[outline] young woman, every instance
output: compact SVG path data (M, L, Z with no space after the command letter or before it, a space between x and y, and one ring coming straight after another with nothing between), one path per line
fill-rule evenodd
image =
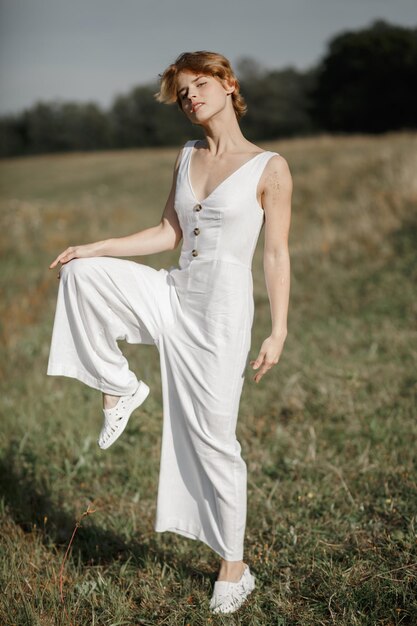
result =
M255 579L243 558L246 506L247 468L235 433L239 404L251 342L254 307L251 262L260 231L265 223L264 271L271 312L271 328L252 364L256 384L279 360L287 334L287 315L290 285L290 265L288 249L292 188L292 178L285 158L275 152L265 151L243 137L238 121L247 110L238 81L227 59L220 54L204 51L181 54L161 75L160 90L155 96L160 103L176 103L192 124L202 126L206 140L188 140L176 157L170 193L159 224L131 235L68 247L50 264L51 269L61 264L58 297L47 374L74 377L103 393L104 422L98 443L105 450L121 435L133 411L145 400L150 388L135 376L119 348L116 340L156 345L160 355L164 415L155 532L171 531L206 543L222 558L210 605L212 612L229 613L238 609L255 586ZM178 266L157 270L146 265L113 257L145 255L176 248L183 241Z

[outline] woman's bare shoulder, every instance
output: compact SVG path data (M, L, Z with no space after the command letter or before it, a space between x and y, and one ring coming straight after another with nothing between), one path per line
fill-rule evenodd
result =
M272 152L273 156L268 161L262 174L260 184L261 192L274 192L286 189L291 192L293 185L292 174L287 160L282 154L272 151L266 150L265 152Z

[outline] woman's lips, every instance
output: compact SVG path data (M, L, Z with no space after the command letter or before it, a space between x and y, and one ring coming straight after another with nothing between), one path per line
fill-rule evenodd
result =
M199 103L195 104L192 108L193 113L194 112L200 108L205 104L203 103Z

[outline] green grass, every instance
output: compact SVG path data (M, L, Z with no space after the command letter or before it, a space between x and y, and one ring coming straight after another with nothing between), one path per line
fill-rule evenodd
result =
M212 616L207 607L220 560L206 545L174 534L153 532L162 422L162 401L158 354L153 346L121 344L133 370L149 384L153 393L110 453L102 453L95 441L102 424L100 393L72 379L45 376L58 283L48 264L69 245L127 234L158 223L169 191L176 150L146 150L9 159L1 161L1 302L0 547L0 623L10 626L181 625L219 624L328 626L412 625L417 623L416 346L417 134L399 133L375 137L321 137L265 143L261 147L281 152L288 161L294 178L293 213L290 237L291 289L287 340L280 361L256 386L249 367L241 401L237 433L248 468L248 511L245 556L257 578L257 589L240 611L232 616ZM270 328L270 313L262 267L262 232L253 264L256 306L250 359L255 357ZM160 269L177 262L177 251L134 259ZM64 566L64 605L60 599L60 569L76 523L92 502L95 511L82 519Z

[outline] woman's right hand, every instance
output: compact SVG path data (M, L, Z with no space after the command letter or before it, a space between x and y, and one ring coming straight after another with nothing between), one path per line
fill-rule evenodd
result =
M76 246L71 246L58 255L54 261L50 264L49 269L53 269L59 263L64 264L70 261L75 258L84 258L96 256L98 255L97 247L94 243L92 244L88 244Z

